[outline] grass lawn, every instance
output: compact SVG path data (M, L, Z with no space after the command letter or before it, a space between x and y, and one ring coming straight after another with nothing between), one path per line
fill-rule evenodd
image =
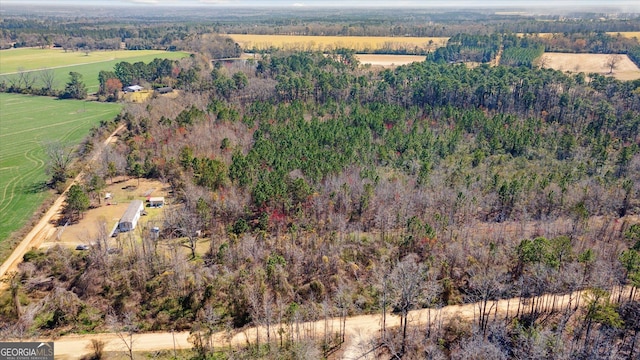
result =
M49 194L45 185L48 177L45 173L45 156L42 145L48 141L57 140L74 146L87 136L89 130L103 120L113 119L120 111L121 105L110 103L102 103L71 100L59 100L52 98L0 93L0 215L0 245L14 231L20 229Z
M83 75L83 80L87 86L89 93L98 92L98 73L102 70L108 71L113 70L116 63L123 61L133 63L141 61L147 63L156 58L178 59L188 56L188 53L180 52L171 52L152 50L129 51L125 50L115 51L101 51L91 52L88 56L81 52L66 52L55 49L14 49L0 51L0 81L4 80L8 82L10 77L17 77L14 73L19 70L33 70L31 75L37 79L35 86L40 88L39 71L46 68L54 70L56 82L55 88L62 90L68 80L70 71L74 71Z

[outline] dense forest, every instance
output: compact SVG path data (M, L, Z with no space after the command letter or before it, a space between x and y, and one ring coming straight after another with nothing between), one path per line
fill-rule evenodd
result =
M129 104L118 118L94 132L95 142L118 122L127 126L119 141L104 155L103 168L93 169L95 179L123 175L159 179L170 186L174 204L165 214L158 237L141 230L139 239L119 235L117 251L111 251L106 225L92 250L80 253L61 247L27 252L19 272L9 279L11 291L0 296L0 315L3 337L67 332L189 330L194 336L195 358L325 358L345 340L342 328L335 337L320 336L309 343L298 342L300 322L369 313L401 317L403 327L383 330L372 354L386 358L481 359L634 359L640 351L640 301L637 294L640 277L640 80L622 82L599 74L569 74L533 66L532 59L553 40L482 34L453 36L448 45L418 63L384 70L361 66L349 49L326 54L309 52L264 54L248 61L212 62L213 55L136 66L124 62L100 76L127 84L136 79L169 82L182 92L176 98L154 97L145 104ZM447 318L425 329L410 321L409 310L478 303L473 322ZM201 341L217 331L233 331L254 325L267 327L269 335L244 349L221 349ZM528 299L528 306L507 318L491 314L496 300L508 298ZM561 295L584 289L574 300L583 306L558 307L534 299L543 294ZM483 61L504 50L502 65L470 67L457 61ZM540 29L560 25L541 21Z

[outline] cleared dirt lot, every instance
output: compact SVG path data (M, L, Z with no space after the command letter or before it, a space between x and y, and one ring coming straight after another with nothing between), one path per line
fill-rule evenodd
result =
M544 67L550 68L563 71L591 73L599 73L605 75L609 74L609 69L606 65L607 59L610 55L606 54L583 54L561 53L545 53L542 58L544 59ZM616 55L619 60L617 68L613 73L614 77L620 80L633 80L640 79L640 69L629 59L627 55Z

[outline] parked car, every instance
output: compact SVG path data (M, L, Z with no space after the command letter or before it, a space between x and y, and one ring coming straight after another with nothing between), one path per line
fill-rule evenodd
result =
M90 246L85 244L80 244L78 245L77 245L75 249L78 250L89 250Z

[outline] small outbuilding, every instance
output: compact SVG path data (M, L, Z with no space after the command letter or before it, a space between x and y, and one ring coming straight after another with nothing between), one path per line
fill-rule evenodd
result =
M164 206L165 202L165 201L164 197L150 197L148 198L149 206L151 207L158 208Z
M130 85L132 86L125 87L124 90L126 92L136 92L140 91L144 89L142 86L138 85Z
M131 202L118 224L118 230L121 232L125 232L133 230L135 228L143 210L144 210L143 202L140 200L135 200Z
M161 87L154 90L159 94L165 94L173 92L173 88L169 87Z

